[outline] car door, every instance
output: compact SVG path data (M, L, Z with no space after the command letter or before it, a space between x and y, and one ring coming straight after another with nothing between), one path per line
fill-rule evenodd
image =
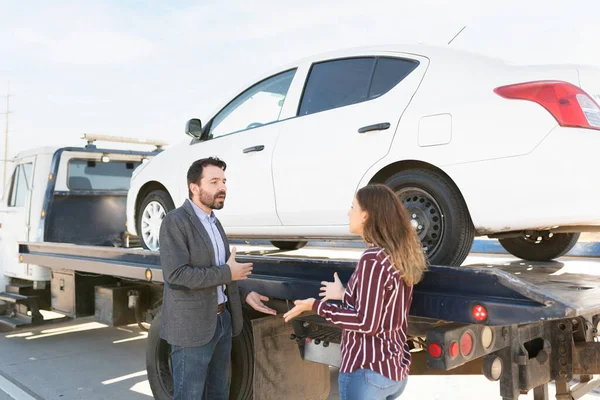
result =
M20 264L18 260L18 241L28 241L30 232L30 215L32 184L35 162L35 156L19 160L14 169L8 190L3 197L0 206L0 244L1 252L0 257L1 269L6 276L24 277L27 276L27 264Z
M283 123L280 119L282 109L290 86L294 78L296 70L292 69L270 77L250 87L235 98L209 121L204 128L204 135L201 141L192 141L186 149L183 158L182 172L188 168L195 160L209 156L218 157L227 163L226 174L228 192L224 208L218 211L218 217L229 232L231 227L279 226L280 222L276 212L271 165L274 148ZM187 187L183 196L187 197Z
M327 226L347 224L347 213L354 194L362 177L370 167L387 154L401 116L421 82L425 68L417 57L406 57L391 53L382 53L374 55L314 62L308 71L304 91L298 105L297 117L280 133L273 159L273 177L278 215L284 226Z

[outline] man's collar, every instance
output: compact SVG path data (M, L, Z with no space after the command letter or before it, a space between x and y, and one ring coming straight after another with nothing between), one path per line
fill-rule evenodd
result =
M215 215L213 211L212 213L212 209L210 214L207 213L198 206L190 199L188 199L188 200L195 212L198 217L204 220L214 221L215 217Z

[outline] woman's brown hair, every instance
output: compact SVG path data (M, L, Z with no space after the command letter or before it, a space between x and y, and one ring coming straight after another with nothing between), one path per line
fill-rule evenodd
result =
M426 258L420 241L415 230L412 226L407 212L399 198L389 187L379 184L371 184L358 190L356 197L361 209L367 212L367 218L364 225L363 236L365 242L383 248L390 257L394 268L402 273L405 283L410 286L414 285L420 281L426 269Z

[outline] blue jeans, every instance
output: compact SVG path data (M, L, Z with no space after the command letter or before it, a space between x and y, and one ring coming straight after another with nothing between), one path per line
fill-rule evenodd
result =
M360 369L350 373L344 373L340 372L338 378L339 392L341 400L392 400L398 398L405 389L408 377L401 381L394 381L376 372L366 369Z
M191 347L171 346L171 356L174 385L174 400L229 400L230 368L232 338L231 315L226 309L217 316L217 325L213 339L208 343L200 347Z

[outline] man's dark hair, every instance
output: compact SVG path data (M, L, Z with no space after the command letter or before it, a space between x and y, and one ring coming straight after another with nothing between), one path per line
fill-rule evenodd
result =
M227 166L225 162L216 157L209 157L207 158L199 159L192 164L188 170L187 175L188 191L188 195L191 200L193 194L189 188L190 183L194 183L199 184L201 179L204 168L210 165L220 167L224 172Z

